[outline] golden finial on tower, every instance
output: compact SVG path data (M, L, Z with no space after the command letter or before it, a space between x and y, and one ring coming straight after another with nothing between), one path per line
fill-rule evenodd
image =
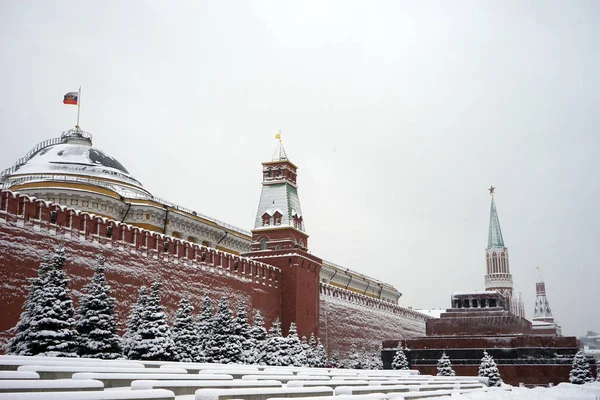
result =
M540 267L538 266L535 268L539 271L540 271Z
M281 130L279 130L279 131L275 136L275 138L281 142L282 141L281 136Z

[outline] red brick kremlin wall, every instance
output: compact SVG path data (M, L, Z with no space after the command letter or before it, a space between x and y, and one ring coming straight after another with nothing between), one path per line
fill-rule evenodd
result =
M149 286L156 281L162 281L162 303L169 318L173 320L179 300L185 292L189 292L197 313L200 309L202 296L206 293L216 302L223 294L228 297L232 308L236 306L233 302L244 300L249 311L257 308L263 314L267 328L277 318L286 320L282 303L285 279L282 275L298 265L301 269L290 276L302 275L294 298L299 330L308 336L313 327L318 327L320 337L330 356L337 350L341 360L345 359L351 344L356 344L357 348L381 345L382 340L424 336L426 316L405 308L318 282L319 266L312 265L317 258L308 256L311 262L301 262L299 256L292 257L292 263L280 269L265 263L238 256L54 204L9 191L0 190L0 302L3 306L3 314L0 320L0 345L4 344L10 335L7 331L17 323L27 292L27 278L37 276L38 267L45 255L59 244L64 244L67 258L66 270L71 280L69 287L73 290L75 303L79 292L91 279L96 255L103 250L107 268L106 275L118 304L120 329L124 329L131 306L136 301L139 288L143 285ZM113 233L107 238L110 227ZM306 317L299 318L301 311ZM52 222L54 212L56 220Z
M320 292L320 338L327 349L330 357L337 351L340 360L346 360L351 345L355 344L360 352L362 346L369 350L370 346L381 347L382 341L414 338L425 334L425 321L430 317L406 308L333 286L326 284L321 284Z
M64 244L67 259L66 270L71 279L70 286L76 296L83 286L90 282L96 256L100 251L104 252L107 268L106 275L117 301L120 327L124 330L130 308L137 298L138 290L142 285L150 286L155 281L162 281L162 300L168 316L173 320L179 300L185 292L189 292L197 313L201 309L203 293L208 293L215 303L223 294L228 297L232 308L238 307L232 301L245 300L249 311L257 308L263 315L268 327L275 318L281 317L280 300L281 273L278 268L192 243L159 234L31 198L8 191L0 191L0 302L3 306L0 322L0 339L3 344L8 338L7 330L15 325L18 320L27 291L27 278L37 276L38 267L45 255L60 243ZM113 231L111 237L107 239L107 230L110 225ZM51 223L51 214L56 211L56 223Z

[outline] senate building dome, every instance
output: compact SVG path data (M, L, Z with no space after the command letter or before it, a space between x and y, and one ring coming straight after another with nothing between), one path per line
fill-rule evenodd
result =
M142 228L239 254L249 250L251 241L250 232L230 225L163 199L153 196L125 167L120 161L93 146L92 135L76 127L65 132L59 137L47 140L37 145L23 157L19 159L10 167L0 173L0 189L7 189L96 215Z
M141 183L133 177L119 161L100 150L92 146L92 136L88 133L75 128L63 133L59 138L51 139L40 143L10 168L0 173L0 182L11 187L17 186L30 187L29 183L44 181L61 182L75 182L104 188L122 196L127 196L131 195L145 197L150 195L143 187Z

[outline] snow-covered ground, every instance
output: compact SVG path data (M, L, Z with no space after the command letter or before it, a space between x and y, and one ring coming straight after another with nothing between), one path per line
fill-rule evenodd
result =
M128 361L88 360L44 357L0 356L0 365L8 372L0 376L0 400L18 399L103 400L149 399L204 400L226 398L257 400L288 398L327 400L407 399L416 398L459 400L600 400L600 382L577 385L562 383L554 387L530 389L510 386L487 388L487 378L452 376L439 376L420 375L416 370L350 370L322 368L250 366L234 364L184 363L152 361L142 361L130 362L135 368L124 368ZM60 373L72 371L74 376L66 379L39 379L33 371L50 372L53 368ZM174 369L182 372L173 375Z

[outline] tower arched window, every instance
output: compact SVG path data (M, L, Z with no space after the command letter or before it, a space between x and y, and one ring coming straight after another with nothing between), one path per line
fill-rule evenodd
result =
M260 250L266 250L267 248L267 238L264 238L260 239Z
M492 255L493 269L493 273L497 273L498 271L498 267L496 253L493 253Z

